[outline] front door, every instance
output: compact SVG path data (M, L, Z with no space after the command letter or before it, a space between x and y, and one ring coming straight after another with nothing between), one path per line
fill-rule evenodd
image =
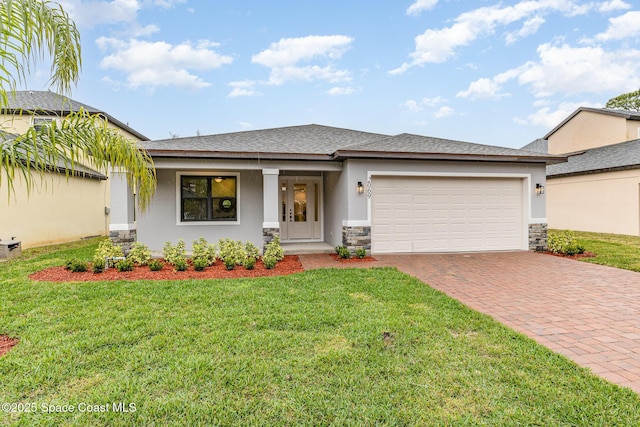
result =
M281 220L280 227L281 238L283 241L290 240L314 240L320 238L320 179L310 178L282 177L280 181L281 192L280 215Z

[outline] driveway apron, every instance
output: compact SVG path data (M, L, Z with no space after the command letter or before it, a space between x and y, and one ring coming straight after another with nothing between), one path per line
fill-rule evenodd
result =
M586 263L533 252L495 252L491 253L378 255L374 265L396 266L400 270L417 278L474 309L486 314L583 366L589 367L596 374L612 382L630 388L640 394L640 273ZM320 262L318 256L300 256L305 268L328 266Z

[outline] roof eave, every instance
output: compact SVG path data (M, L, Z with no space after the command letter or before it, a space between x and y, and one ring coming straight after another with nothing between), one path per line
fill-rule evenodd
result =
M183 150L168 150L146 149L146 152L153 158L182 158L186 159L190 158L199 159L205 158L212 159L235 159L258 160L301 160L322 161L333 160L332 156L327 154L299 153L283 153L261 152L239 152L217 151Z
M614 167L603 168L586 170L569 172L554 174L547 174L547 178L558 178L574 176L596 174L601 173L621 171L627 170L640 169L640 164L635 164L633 165L629 165Z
M390 152L368 151L361 151L339 150L334 153L334 159L339 160L350 158L382 159L433 160L451 160L474 161L514 162L523 163L539 163L552 164L567 162L567 157L563 156L550 155L532 156L506 155L489 155L461 153L431 153L409 152Z

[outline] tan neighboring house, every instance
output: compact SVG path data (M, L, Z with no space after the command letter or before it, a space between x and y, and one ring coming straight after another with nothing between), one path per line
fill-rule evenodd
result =
M24 184L16 177L15 194L9 195L6 183L0 184L0 239L4 241L14 238L22 243L23 248L66 242L93 236L109 235L110 214L110 188L107 175L81 166L77 173L67 178L63 169L52 164L52 171L28 195ZM52 92L42 91L19 91L10 97L8 107L0 111L0 130L9 134L23 134L30 126L36 126L60 119L82 108L92 114L100 114L115 128L134 141L148 141L146 137L103 111Z
M632 235L640 235L640 113L614 110L582 107L578 109L541 139L522 148L529 150L557 154L568 155L568 162L547 166L547 216L549 228L564 229Z

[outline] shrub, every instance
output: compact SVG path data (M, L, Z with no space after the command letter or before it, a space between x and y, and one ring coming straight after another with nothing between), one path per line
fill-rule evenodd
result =
M197 271L203 271L207 268L206 267L210 265L206 259L202 258L199 258L195 259L194 257L193 262L194 270Z
M116 263L116 268L121 272L133 271L134 267L134 262L130 259L126 258L128 259L121 260Z
M176 271L186 271L188 268L188 264L186 258L179 258L178 260L177 258L173 264L175 272Z
M338 246L335 248L337 253L340 257L344 259L348 259L351 258L351 254L349 250L344 246Z
M198 261L201 260L206 263L204 267L214 265L216 258L216 246L213 244L209 244L205 238L201 237L197 240L193 241L192 258L194 262L194 267L197 260Z
M113 244L113 243L109 238L100 242L94 254L93 260L95 263L98 259L103 261L108 258L123 257L124 255L121 247Z
M356 258L357 256L360 260L361 259L365 258L366 254L366 250L363 248L357 248L355 252Z
M161 271L164 265L160 260L154 259L149 262L149 269L152 271Z
M266 254L262 257L262 261L264 265L267 269L273 269L276 265L278 261L275 256L276 255L264 253Z
M280 238L276 235L268 245L266 246L264 255L267 256L267 255L275 257L276 262L281 261L284 257L284 251L280 245Z
M151 259L151 252L146 245L139 242L135 242L132 246L130 251L127 257L133 262L139 265L143 266L148 264Z
M170 242L166 242L163 247L163 256L166 261L175 266L176 262L185 261L186 263L186 252L184 240L180 239L174 247Z
M244 245L240 241L228 239L220 239L218 244L219 252L218 254L227 269L231 270L237 265L242 265L247 255Z
M255 266L257 258L258 257L252 256L247 256L244 261L244 267L248 270L253 270Z
M93 273L101 273L104 271L105 267L105 260L103 259L94 259L93 263L92 268Z
M249 241L248 240L245 244L245 249L246 255L248 258L252 258L256 259L258 258L260 254L260 250L259 249L256 245Z
M557 254L572 255L584 253L585 249L584 246L578 243L575 236L575 233L569 230L566 230L559 233L554 232L550 232L548 236L548 247L550 251Z
M88 263L77 258L72 258L68 260L67 260L64 267L72 272L86 272L88 269Z

